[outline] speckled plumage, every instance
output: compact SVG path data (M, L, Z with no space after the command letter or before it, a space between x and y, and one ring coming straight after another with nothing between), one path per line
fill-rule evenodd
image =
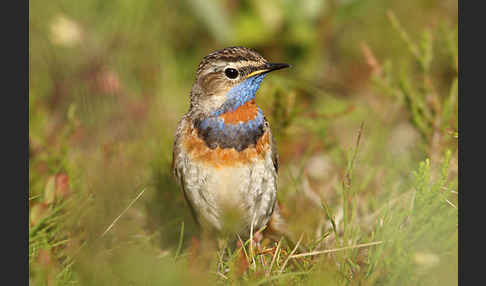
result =
M255 231L266 225L274 212L276 204L278 158L269 125L261 110L255 103L255 95L263 79L268 72L289 66L285 64L271 64L253 50L241 47L231 47L211 53L203 59L197 70L195 82L191 91L191 102L190 109L179 122L175 137L173 155L173 172L180 185L197 221L202 225L221 231L226 228L224 217L230 211L238 214L235 224L231 226L232 230L248 238L251 226ZM237 69L238 77L230 78L225 73L228 68Z

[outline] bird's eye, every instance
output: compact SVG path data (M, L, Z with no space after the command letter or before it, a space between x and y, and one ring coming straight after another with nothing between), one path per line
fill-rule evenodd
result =
M226 76L231 79L236 79L234 78L238 77L238 70L237 70L233 68L227 68L226 70L225 68L225 72L224 70Z

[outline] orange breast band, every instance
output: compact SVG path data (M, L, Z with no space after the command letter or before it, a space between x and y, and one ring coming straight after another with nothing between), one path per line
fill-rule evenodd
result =
M244 104L238 107L235 111L231 112L226 112L219 116L220 118L224 119L224 122L227 123L232 124L236 124L240 122L246 122L255 119L258 114L258 108L254 100L254 99L248 101Z
M220 148L219 146L213 149L209 148L203 140L199 138L195 129L189 128L187 137L185 135L184 146L185 150L192 158L194 160L217 168L227 166L232 166L240 164L248 164L253 162L256 160L263 160L267 151L269 150L270 144L269 131L265 132L255 145L249 147L241 151L238 151L233 148Z

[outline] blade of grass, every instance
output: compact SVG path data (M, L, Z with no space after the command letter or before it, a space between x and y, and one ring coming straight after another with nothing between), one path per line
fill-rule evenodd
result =
M277 247L272 259L269 269L267 271L266 275L269 276L273 267L273 266L275 262L275 260L279 251L280 251L281 241L282 243L282 238L280 238L279 243L278 241Z
M105 236L107 232L109 232L116 223L127 210L138 200L145 191L145 189L143 189L137 196L136 198L132 200L126 208L121 212L119 216L115 218L115 219L107 228L102 234L101 237Z
M302 234L299 239L294 248L289 255L282 266L279 273L281 274L283 271L287 263L292 255L294 254L303 238L303 234Z
M354 168L361 140L364 127L364 122L362 121L359 128L357 137L355 147L352 153L351 158L346 169L342 184L343 192L343 242L347 241L347 227L349 212L348 207L349 209L348 202L351 198L347 196L350 195L352 175Z
M333 249L318 251L293 255L294 254L289 255L288 259L302 257L311 256L323 254L336 252L345 250L352 249L367 247L384 243L384 241L376 241L378 242L373 242L361 244L350 246Z
M176 260L179 256L180 252L182 248L183 241L184 229L184 221L182 221L181 225L181 229L179 241L177 250L176 251L175 258Z

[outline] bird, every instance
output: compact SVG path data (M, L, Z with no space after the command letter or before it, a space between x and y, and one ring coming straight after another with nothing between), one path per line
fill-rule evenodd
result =
M272 224L276 225L282 222L276 198L279 161L276 147L269 123L255 100L256 94L263 80L270 72L290 67L290 64L269 62L256 51L245 47L226 47L211 53L204 57L197 68L196 77L190 93L190 104L188 112L182 116L177 125L173 147L172 171L183 192L186 201L196 222L205 229L222 233L232 233L247 238L255 231Z

